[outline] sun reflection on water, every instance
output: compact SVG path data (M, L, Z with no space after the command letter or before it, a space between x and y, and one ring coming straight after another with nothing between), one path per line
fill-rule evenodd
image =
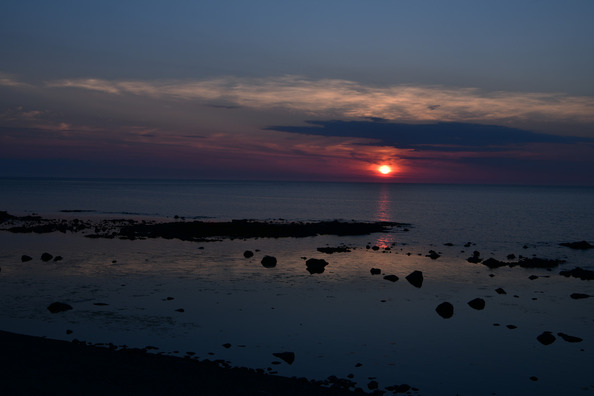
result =
M385 184L381 184L379 190L377 198L376 207L376 213L375 217L376 221L392 221L392 212L391 208L392 202L390 196L389 185ZM393 245L391 244L395 241L393 233L386 233L379 236L375 243L379 248L384 249Z

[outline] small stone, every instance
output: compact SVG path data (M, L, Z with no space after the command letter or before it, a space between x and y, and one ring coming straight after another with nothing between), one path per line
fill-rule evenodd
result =
M480 298L476 298L466 303L472 308L478 310L483 310L485 307L485 300Z
M245 252L244 250L243 256L246 258L250 258L254 256L254 253L252 251L248 250L246 250Z
M27 262L32 260L32 257L31 257L27 255L22 255L21 258L21 262Z
M507 294L505 290L502 288L499 288L495 289L496 292L501 295L502 294Z
M311 258L306 261L306 267L307 271L311 274L320 274L324 272L325 268L328 264L328 262L323 259L319 259Z
M528 279L533 280L538 279L539 277L535 275L532 275L528 277Z
M276 353L273 353L273 357L274 356L284 361L290 365L294 362L295 358L295 353L293 352L280 352Z
M532 381L538 381L538 377L534 376L530 376L532 377L528 378Z
M231 345L230 343L229 343L222 344L223 347L227 349L228 349L232 346Z
M431 250L428 252L430 253L425 256L428 257L434 260L435 260L440 257L440 253L439 255L436 251L433 250Z
M46 252L41 255L41 260L45 262L46 262L50 261L53 257L52 255Z
M447 319L451 318L453 316L454 312L454 308L452 304L448 302L443 302L437 306L435 310L442 318Z
M182 308L178 308L180 309L177 309L174 311L182 313L186 311Z
M57 256L55 257L54 257L53 261L56 262L63 260L63 257L61 256Z
M549 331L546 331L544 332L538 336L537 335L537 340L544 345L549 345L553 343L556 339L553 334Z
M263 266L266 268L273 268L275 267L277 263L277 259L275 257L266 255L262 258L261 262L262 266Z
M512 330L517 328L517 326L512 324L509 324L505 326L507 327L507 328Z
M387 275L383 277L385 278L383 279L393 282L395 282L399 280L399 277L395 275Z
M381 269L377 268L372 268L371 267L370 272L372 275L376 275L381 274Z

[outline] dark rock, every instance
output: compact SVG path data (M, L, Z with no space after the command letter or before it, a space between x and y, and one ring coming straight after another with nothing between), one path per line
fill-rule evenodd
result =
M73 333L73 331L69 329L67 329L66 332L67 335L69 335Z
M68 304L60 302L52 302L47 308L52 314L66 311L71 310L74 308Z
M573 299L583 299L591 297L590 295L581 293L573 293L569 296Z
M467 261L471 263L480 263L482 260L482 258L480 258L480 252L478 251L474 251L473 254L473 256L468 258Z
M372 275L376 275L381 274L381 269L377 268L372 268L371 267L370 272Z
M277 353L273 353L273 357L274 356L284 361L290 365L294 362L295 358L295 353L293 352L281 352Z
M186 311L182 308L178 308L180 309L177 309L174 311L182 313Z
M492 258L488 258L482 262L482 264L492 269L497 268L508 265L508 263L500 261L496 259Z
M528 378L532 381L538 381L538 377L534 376L530 376L532 377Z
M54 257L53 261L56 262L63 260L63 257L61 256L57 256L55 257Z
M439 254L433 250L431 250L428 252L430 253L425 256L428 257L434 260L440 257L440 254Z
M370 390L374 390L378 389L379 385L377 381L370 381L367 385L368 389Z
M518 265L523 268L552 268L557 266L565 262L564 260L549 259L545 259L534 257L530 258L523 258L519 260ZM509 266L512 266L516 263L511 263L513 264Z
M227 349L228 349L232 346L231 345L230 343L229 343L222 344L223 347Z
M421 271L415 270L410 274L406 276L407 281L412 285L418 288L421 288L424 280L423 275Z
M507 294L505 290L502 288L498 288L494 290L499 294Z
M306 267L307 271L311 274L316 274L316 273L320 274L324 272L325 268L328 264L328 262L323 259L319 259L311 258L306 261Z
M387 281L395 282L399 280L399 277L395 275L387 275L383 277L385 278L383 279L389 280Z
M95 302L97 303L93 303L93 305L98 306L107 306L110 304L99 302Z
M261 262L262 266L263 266L266 268L273 268L275 267L277 263L277 259L275 257L266 255L262 258Z
M544 345L549 345L553 343L556 339L554 335L549 331L546 331L544 332L538 336L537 335L537 340Z
M450 242L446 243L444 243L444 246L450 246L448 247L454 246L454 244Z
M481 298L476 298L466 303L472 308L478 310L483 310L485 307L485 300Z
M243 256L246 258L250 258L254 256L254 253L252 251L248 250L246 250L245 252L244 250Z
M348 247L344 246L339 246L341 247L323 247L317 248L317 251L328 254L339 253L347 252L351 252L351 251Z
M571 270L562 271L561 270L560 275L567 277L575 277L584 280L593 280L594 278L594 271L582 269L581 267L577 267Z
M517 326L512 324L509 324L505 326L509 329L513 329L512 330L517 328Z
M46 262L50 261L53 257L52 255L46 252L41 255L41 260L45 262Z
M515 254L508 254L507 257L508 260L514 260L516 258Z
M568 248L580 250L594 249L594 245L592 245L586 241L584 239L583 241L575 242L570 242L560 243L561 246L570 247Z
M372 250L377 251L379 250L379 247L375 245L372 247Z
M464 247L470 247L472 244L472 242L468 242L464 244Z
M27 262L32 260L32 257L31 257L27 255L22 255L21 258L21 262Z
M577 337L565 334L565 333L560 332L558 333L557 333L559 337L561 337L564 341L572 343L582 342L584 340L581 338Z
M394 393L405 393L409 392L410 389L411 391L411 386L407 384L402 384L395 387Z
M443 302L437 306L435 310L442 318L447 319L452 317L454 313L454 308L452 304L448 302Z
M533 280L538 279L539 277L535 275L532 275L528 277L528 279Z

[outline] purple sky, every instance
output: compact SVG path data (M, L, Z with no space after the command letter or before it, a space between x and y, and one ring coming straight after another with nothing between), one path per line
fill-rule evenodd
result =
M565 184L594 185L594 2L588 0L479 2L475 1L299 1L216 1L105 1L93 4L74 1L4 1L0 10L0 176L111 177L473 183ZM376 169L383 164L391 165L395 172L383 177Z

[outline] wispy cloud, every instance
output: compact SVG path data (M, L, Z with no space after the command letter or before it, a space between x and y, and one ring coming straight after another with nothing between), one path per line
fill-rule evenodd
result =
M11 75L1 72L0 73L0 86L17 87L24 87L29 85L25 83L20 81L15 77Z
M314 115L331 115L350 118L372 117L403 121L500 122L524 122L528 120L588 123L594 123L594 98L585 96L573 96L561 93L508 92L504 91L487 92L474 88L457 88L437 86L414 86L410 85L374 86L345 80L331 79L312 80L296 76L285 76L272 78L245 78L229 77L195 81L113 81L98 79L71 79L48 82L47 87L63 87L78 88L119 95L128 94L158 98L169 98L181 100L197 100L209 105L263 109L286 109Z

